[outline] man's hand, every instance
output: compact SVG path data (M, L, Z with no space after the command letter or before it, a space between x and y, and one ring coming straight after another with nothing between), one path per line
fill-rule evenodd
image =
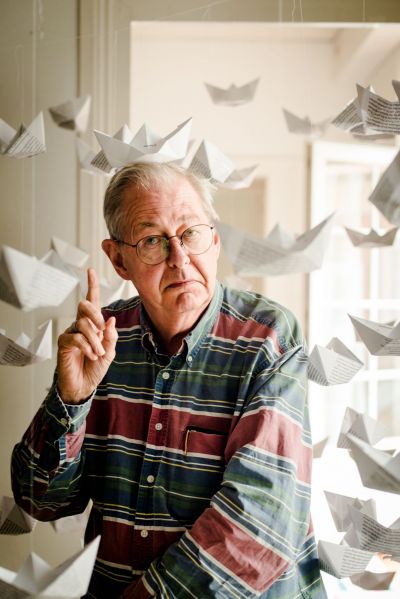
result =
M59 336L58 343L57 368L58 372L58 389L63 402L70 404L78 404L89 396L98 385L106 373L115 355L115 347L118 336L115 326L115 317L110 317L105 323L100 307L100 291L97 273L94 269L88 269L88 290L86 298L79 303L76 322Z

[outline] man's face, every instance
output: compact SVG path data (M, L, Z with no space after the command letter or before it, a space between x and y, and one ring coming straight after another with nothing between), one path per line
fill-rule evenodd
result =
M215 230L212 245L205 253L198 255L189 255L177 238L171 239L169 255L165 261L155 265L144 264L139 258L135 249L121 244L115 244L118 248L124 269L116 269L123 278L131 280L135 286L151 319L157 323L162 319L180 315L186 317L194 323L208 305L214 292L220 244L218 235ZM177 176L173 184L166 187L137 192L133 189L125 192L124 199L126 222L124 241L135 244L144 237L152 235L179 236L188 227L199 224L209 224L210 220L205 213L200 197L189 182L183 177Z

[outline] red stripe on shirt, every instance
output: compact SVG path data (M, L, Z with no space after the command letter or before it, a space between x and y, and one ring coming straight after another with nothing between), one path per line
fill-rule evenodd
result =
M203 514L199 521L194 524L190 534L199 545L225 568L241 579L257 592L265 591L276 578L287 569L288 562L266 547L247 535L244 531L229 520L225 519L218 511L209 507Z
M212 334L219 337L235 341L239 336L251 339L255 337L263 339L270 338L272 341L276 350L281 353L282 349L279 344L277 335L275 330L264 324L261 324L249 318L245 323L230 315L221 313L212 331Z
M140 404L140 410L137 403L130 402L110 397L106 400L96 400L87 420L87 433L102 436L114 434L123 436L131 440L147 438L148 443L160 446L164 445L171 449L204 453L222 456L231 422L231 417L215 417L211 415L171 409L165 410L151 404ZM165 436L160 436L154 425L160 421L165 427Z
M311 479L312 448L304 445L302 441L302 430L300 426L278 412L263 408L258 411L240 420L230 438L226 450L226 460L228 461L235 452L246 444L250 444L260 449L293 461L297 464L296 478L303 482L309 483Z

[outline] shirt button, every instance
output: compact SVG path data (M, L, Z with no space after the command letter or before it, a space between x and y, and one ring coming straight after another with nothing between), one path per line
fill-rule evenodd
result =
M150 476L147 476L147 482L149 483L153 483L155 479L156 478L152 475L148 475Z
M162 423L159 422L155 424L155 429L158 431L162 430L163 426Z
M162 374L162 378L166 380L170 378L170 374L167 372L163 372Z
M142 538L146 538L148 535L148 531L143 529L144 530L141 530L140 534Z
M60 422L63 426L67 426L68 424L68 420L65 418L61 418Z
M188 362L192 362L193 359L191 355L188 355L187 360Z

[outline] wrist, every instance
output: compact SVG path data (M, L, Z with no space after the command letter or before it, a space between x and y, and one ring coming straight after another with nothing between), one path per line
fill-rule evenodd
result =
M85 403L91 399L95 390L94 388L89 394L84 397L81 397L77 394L74 395L66 393L57 385L56 387L56 391L59 398L64 404L69 405L77 405Z

